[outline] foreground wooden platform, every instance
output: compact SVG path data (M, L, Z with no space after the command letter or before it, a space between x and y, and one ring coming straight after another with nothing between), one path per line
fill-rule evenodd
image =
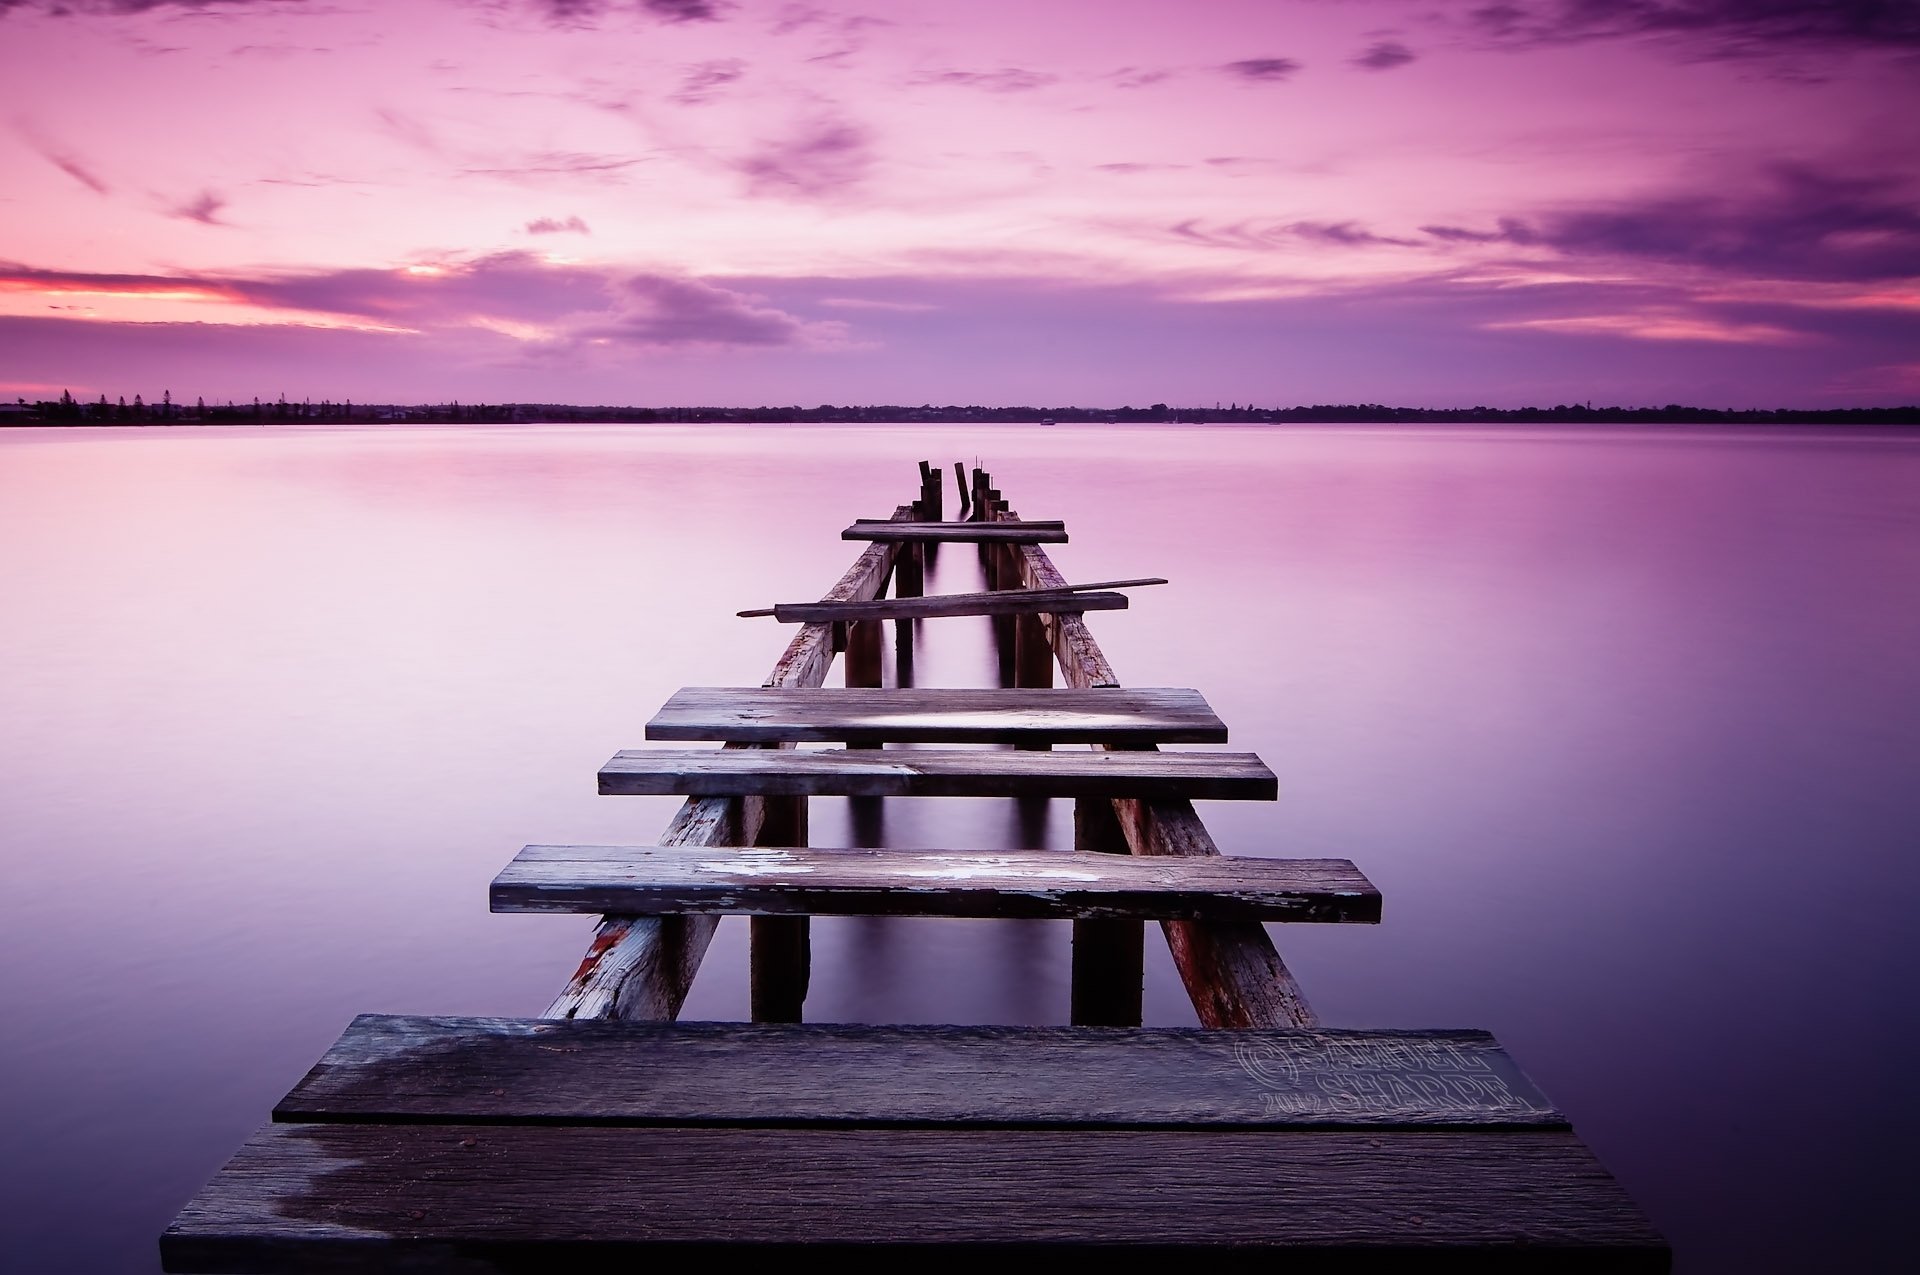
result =
M661 1255L882 1261L913 1257L1174 1256L1287 1269L1665 1270L1665 1248L1618 1186L1493 1041L1482 1033L1262 1032L587 1024L543 1021L361 1018L164 1234L161 1253L168 1271L580 1270Z
M877 915L1047 919L1121 918L1336 922L1378 922L1380 894L1350 861L1219 857L1196 863L1079 852L918 851L758 847L727 853L684 847L528 845L491 884L491 905L494 912L719 913L773 915Z
M1228 739L1228 729L1196 690L1177 688L1136 688L1103 690L976 688L738 688L686 687L676 692L646 726L646 739L664 741L932 743L1222 743Z
M655 750L619 751L599 772L599 791L604 795L908 797L912 796L1274 800L1278 779L1253 753L1051 752L896 750Z

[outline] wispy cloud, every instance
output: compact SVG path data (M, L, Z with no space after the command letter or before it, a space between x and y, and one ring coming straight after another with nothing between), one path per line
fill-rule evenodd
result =
M228 202L224 197L211 190L204 190L193 198L170 209L168 215L210 226L223 226L228 224L218 216Z
M1385 71L1402 67L1416 60L1417 55L1405 45L1396 41L1382 40L1371 45L1353 59L1355 65L1370 71Z
M1503 243L1551 249L1566 256L1628 258L1768 278L1852 281L1896 279L1920 275L1920 203L1894 178L1835 174L1803 166L1780 165L1756 189L1740 192L1687 193L1551 212L1531 219L1505 218L1492 231L1444 225L1422 227L1431 237L1450 242Z
M1207 225L1199 219L1188 219L1170 227L1168 233L1181 241L1205 247L1243 251L1270 251L1304 241L1340 247L1415 246L1420 241L1377 234L1352 220L1336 221L1297 220L1265 222L1243 221L1219 225Z
M670 24L719 21L735 6L722 0L632 0L624 6L611 0L523 0L526 5L554 26L582 28L594 26L604 17L623 8L632 9L658 21Z
M1671 42L1693 56L1724 58L1803 54L1812 49L1883 48L1920 49L1920 7L1908 0L1536 0L1527 3L1501 0L1470 11L1469 24L1494 43L1515 46L1566 44L1605 39L1650 38Z
M702 105L712 100L724 87L741 79L746 74L747 64L739 59L715 59L685 68L679 87L668 99L682 105Z
M1109 73L1108 78L1120 89L1137 89L1146 87L1168 80L1174 73L1170 70L1162 68L1127 66Z
M842 324L807 321L740 290L685 275L551 262L528 252L505 252L475 259L398 268L295 272L273 275L201 274L153 275L56 271L0 262L0 293L42 293L49 297L93 296L244 305L279 314L287 322L345 317L387 331L424 332L481 331L508 334L521 341L570 348L612 343L643 346L832 346L845 339Z
M804 122L785 135L762 143L737 162L736 167L747 179L749 193L762 196L814 199L833 197L861 184L873 164L870 134L862 127L844 119L824 118Z
M1025 92L1043 88L1058 82L1058 76L1048 73L1009 67L991 71L975 71L956 69L932 73L920 77L916 82L921 84L944 85L979 89L994 93L1010 93Z
M584 235L591 234L589 226L577 214L563 219L544 217L527 223L524 229L528 234L541 235L561 233L574 233Z
M71 149L48 136L33 121L22 118L14 121L14 131L29 148L77 182L99 195L105 196L111 194L110 186L94 171L94 166ZM0 6L7 1L0 0Z
M1301 64L1293 59L1281 57L1263 57L1237 61L1226 64L1221 70L1242 79L1255 82L1279 82L1290 78L1301 69Z

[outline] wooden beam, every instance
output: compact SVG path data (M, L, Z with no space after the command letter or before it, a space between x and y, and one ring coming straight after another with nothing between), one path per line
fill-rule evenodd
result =
M617 1018L630 1020L671 1019L677 1015L719 920L716 916L656 917L608 915L601 920L587 953L571 980L545 1012L545 1017L561 1019ZM748 845L758 835L765 810L758 799L721 797L693 799L684 804L660 840L663 845ZM823 685L833 658L832 625L808 624L796 632L766 681L767 686L817 687ZM854 600L875 597L891 568L895 545L871 544L828 593L825 600ZM909 505L896 508L895 517L904 521L913 515Z
M1149 799L1273 800L1278 793L1274 775L1255 754L1232 752L1158 752L1145 750L1029 753L979 750L777 750L724 748L628 750L616 754L600 770L600 792L605 795L757 796L806 796L1135 797Z
M842 539L881 542L917 541L939 543L974 543L997 544L1022 543L1066 543L1069 537L1063 528L1022 525L1013 527L975 523L939 522L857 524L842 531Z
M491 905L494 912L737 913L768 915L884 915L999 918L1199 918L1286 922L1378 922L1380 894L1349 861L1222 857L1180 862L1131 856L1117 825L1106 840L1077 828L1081 849L1115 848L1100 854L1036 851L1008 852L817 848L773 844L765 835L756 849L718 851L699 847L527 845L491 884ZM1087 801L1082 806L1111 820L1110 802Z
M1062 1027L556 1023L547 1020L361 1015L275 1109L275 1121L433 1121L715 1125L739 1124L1151 1128L1459 1128L1566 1129L1566 1121L1486 1032L1341 1030L1222 1033L1191 1029L1145 1029L1125 1033Z
M970 688L772 688L690 687L677 690L644 729L649 741L940 743L1096 742L1225 743L1229 731L1198 692L1187 688L1136 688L1109 690Z
M1316 1026L1319 1019L1263 928L1258 923L1171 921L1161 922L1175 965L1203 1026L1236 1029ZM1146 802L1123 798L1112 801L1114 813L1134 855L1216 856L1219 850L1189 801ZM1052 638L1055 656L1067 685L1080 688L1118 687L1118 678L1080 615L1055 615L1042 618ZM1065 580L1041 546L1027 543L1016 550L1020 582L1030 588L1058 587Z

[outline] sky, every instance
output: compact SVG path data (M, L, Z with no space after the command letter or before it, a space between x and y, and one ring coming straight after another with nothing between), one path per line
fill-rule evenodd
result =
M745 0L0 0L0 398L98 397L645 404L1254 404L1868 406L1920 402L1920 0L889 0L853 7Z

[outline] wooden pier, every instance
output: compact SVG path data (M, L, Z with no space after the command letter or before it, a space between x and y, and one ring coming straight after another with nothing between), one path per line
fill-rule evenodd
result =
M1278 780L1256 755L1220 749L1229 732L1197 689L1122 687L1085 620L1157 578L1070 586L1042 546L1067 542L1065 525L1018 519L985 472L958 467L960 522L943 519L942 469L922 462L919 495L887 519L856 521L842 535L867 547L823 599L750 612L800 625L762 686L683 688L647 724L646 739L676 745L618 752L599 772L601 793L675 793L689 797L654 846L525 846L492 883L493 911L572 911L601 917L581 966L540 1020L360 1016L160 1238L164 1268L179 1272L583 1270L644 1255L796 1256L888 1263L910 1255L1191 1257L1235 1269L1284 1261L1290 1269L1667 1270L1668 1246L1497 1042L1480 1031L1359 1031L1322 1028L1267 932L1268 923L1378 923L1381 895L1348 860L1222 856L1193 801L1274 799ZM1070 1024L1053 1028L805 1025L810 915L1065 918L1073 925ZM1074 851L809 848L808 796L1072 799ZM1006 685L972 690L883 687L883 624L894 621L904 662L915 623L950 615L993 616ZM752 1023L675 1022L721 916L749 916ZM1202 1028L1141 1028L1143 922L1159 922ZM976 546L988 592L924 598L926 556L934 544ZM839 656L846 687L825 685Z

